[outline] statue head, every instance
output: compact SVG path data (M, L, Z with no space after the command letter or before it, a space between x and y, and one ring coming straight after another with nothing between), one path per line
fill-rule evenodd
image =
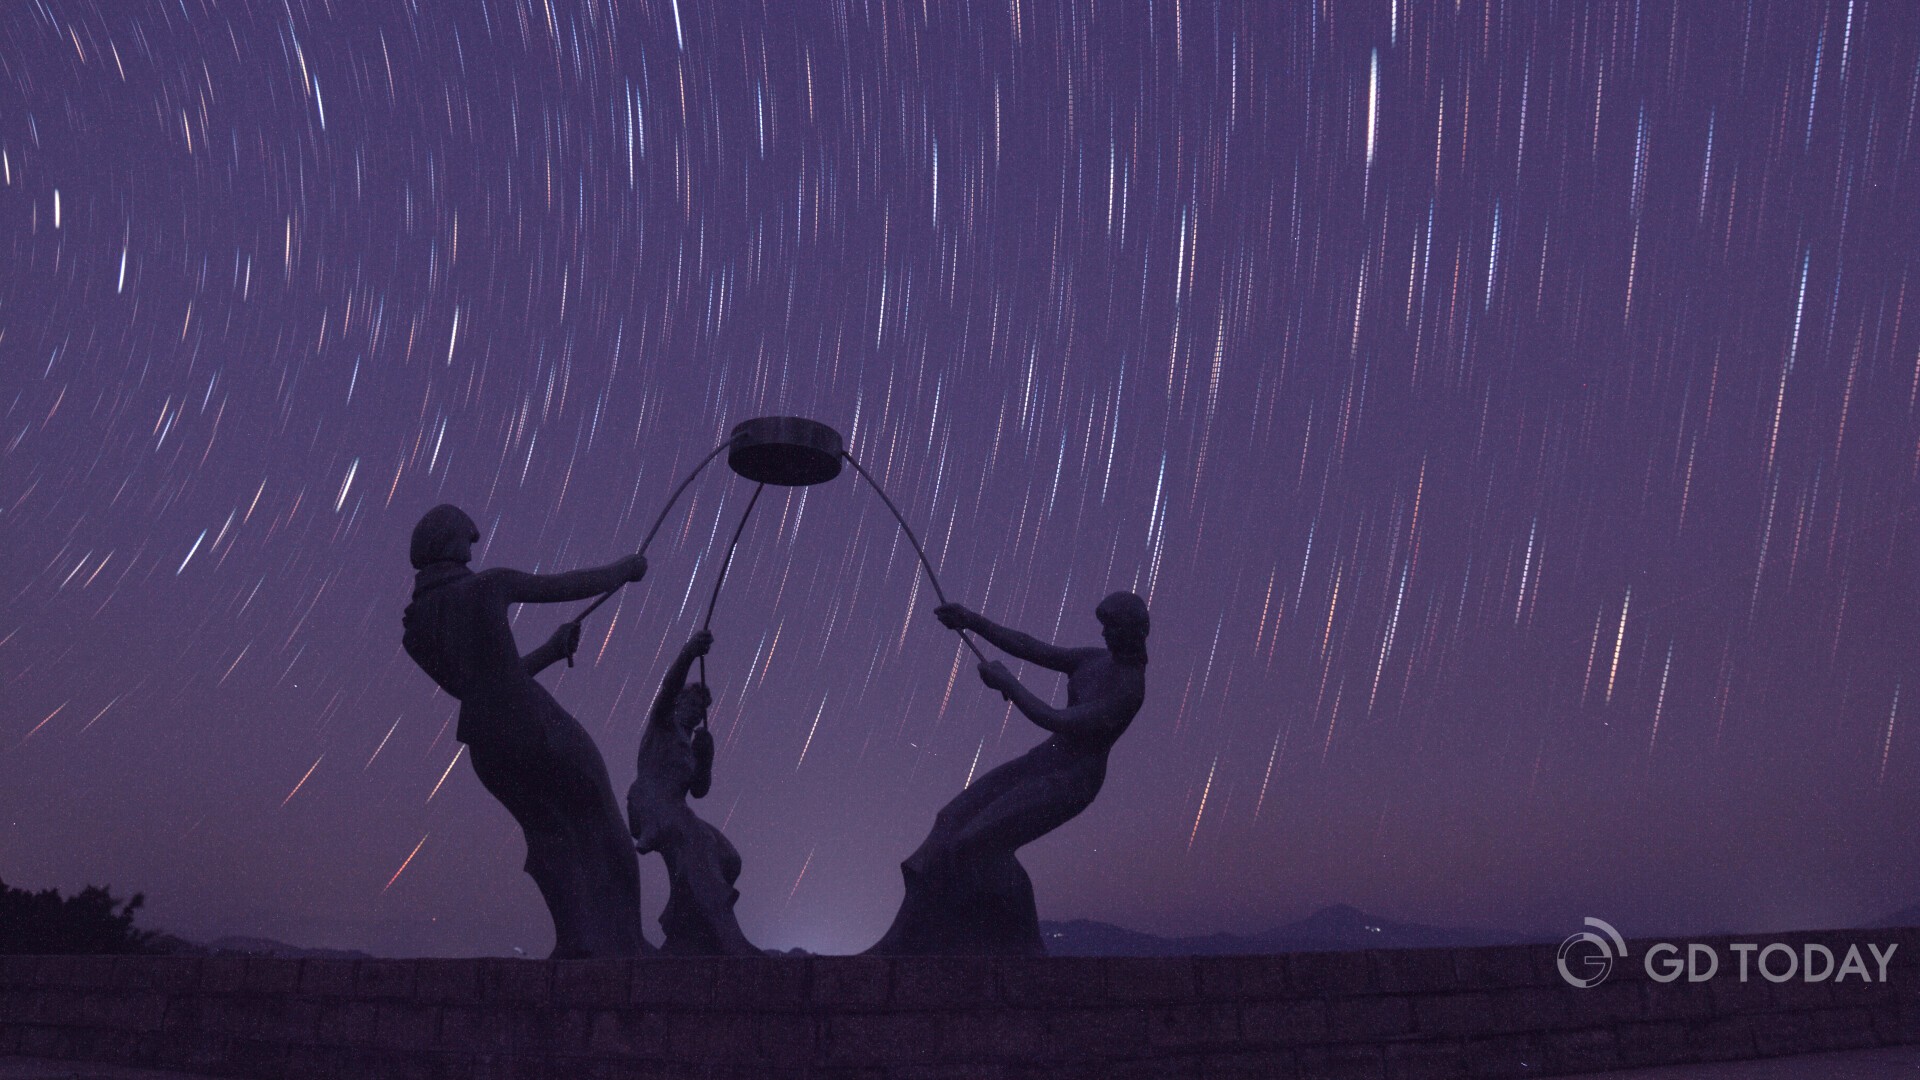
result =
M704 683L695 682L686 685L679 691L674 704L674 719L676 727L684 732L693 730L705 721L712 702L712 693Z
M439 504L424 514L413 530L410 546L410 562L417 570L438 562L465 564L470 561L472 545L480 540L480 534L474 522L464 511L450 504Z
M1103 628L1103 637L1109 650L1121 661L1143 665L1147 662L1146 643L1150 623L1148 610L1143 600L1131 591L1118 591L1107 596L1097 605L1095 613Z

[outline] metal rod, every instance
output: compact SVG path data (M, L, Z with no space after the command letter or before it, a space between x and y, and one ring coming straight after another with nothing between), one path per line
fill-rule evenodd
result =
M729 545L714 584L702 629L709 630L721 587L727 575L735 550L743 532L745 525L766 485L762 482L756 488L743 512ZM707 681L705 655L699 658L701 673L700 680L703 684Z
M849 452L843 450L842 455L869 484L892 513L910 541L933 587L937 597L943 605L948 602L931 565L919 541L895 505L880 486ZM956 631L967 646L983 664L988 661L964 629Z
M664 522L665 518L686 488L701 471L716 457L733 444L734 439L730 436L699 462L674 491L653 524L638 550L638 554L644 554ZM577 625L617 592L621 586L617 586L601 595L569 622Z

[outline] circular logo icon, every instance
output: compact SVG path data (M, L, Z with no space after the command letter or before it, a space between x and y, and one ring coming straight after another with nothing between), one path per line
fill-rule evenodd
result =
M1588 931L1577 932L1564 940L1557 950L1557 965L1559 973L1566 982L1577 988L1589 988L1599 985L1610 975L1615 958L1625 958L1627 951L1623 939L1616 929L1603 920L1586 916L1585 925L1602 931L1604 935Z

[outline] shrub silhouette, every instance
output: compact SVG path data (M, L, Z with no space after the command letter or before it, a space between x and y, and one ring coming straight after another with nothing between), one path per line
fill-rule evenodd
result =
M88 886L73 897L63 898L52 888L37 893L10 887L0 880L0 954L133 954L154 952L156 933L133 928L134 912L144 903L144 895L137 893L123 904L112 896L108 887Z

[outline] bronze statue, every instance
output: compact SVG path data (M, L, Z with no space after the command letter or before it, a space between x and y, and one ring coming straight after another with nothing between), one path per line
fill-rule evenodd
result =
M1036 748L980 777L940 811L928 839L901 865L907 891L891 928L869 952L880 954L1044 954L1031 883L1015 856L1017 849L1062 825L1090 805L1102 786L1109 751L1143 704L1149 614L1143 601L1131 592L1114 592L1099 603L1095 613L1102 626L1106 648L1061 648L997 624L958 604L943 604L934 613L947 628L972 631L1010 655L1068 675L1067 706L1055 709L1028 690L999 662L979 664L980 678L1051 735Z
M461 702L457 738L468 746L475 775L521 826L528 849L524 869L534 879L552 916L555 933L554 958L618 957L650 951L641 930L637 857L623 831L607 768L594 740L533 677L554 661L571 658L579 642L578 622L564 624L543 646L519 657L507 614L511 604L579 601L643 578L646 559L636 554L596 568L544 575L497 567L475 573L466 566L480 534L470 517L458 508L444 503L425 513L412 534L410 559L418 574L403 620L405 651L441 688Z
M741 857L719 829L699 818L685 803L685 797L704 798L711 784L714 743L705 719L713 697L704 683L686 684L691 665L710 650L714 637L703 629L688 641L666 673L650 712L638 752L637 775L627 797L629 827L638 853L660 852L667 866L670 884L669 899L660 917L666 953L701 955L761 955L741 932L732 910L739 894L733 886L741 871Z

